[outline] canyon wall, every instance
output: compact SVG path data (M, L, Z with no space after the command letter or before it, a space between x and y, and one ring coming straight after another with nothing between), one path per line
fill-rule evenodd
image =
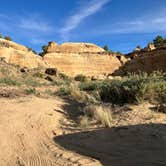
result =
M46 51L44 52L43 57L39 56L35 54L29 49L26 47L10 41L4 39L0 39L0 59L2 59L8 63L18 65L21 67L34 68L42 67L46 68L51 67L57 68L59 71L64 73L70 76L75 76L79 74L83 74L89 76L95 76L103 74L111 74L121 66L121 62L120 61L116 56L116 54L111 54L107 53L104 49L93 44L87 43L66 43L59 45L53 42L49 42L48 46L46 47Z
M143 72L152 73L154 71L162 71L166 72L166 48L154 49L150 51L144 51L134 52L127 55L127 56L132 57L132 60L131 60L124 65L120 67L121 68L116 71L115 71L114 75L124 75L130 72L137 72L141 71Z
M48 45L46 54L43 57L44 61L46 61L51 67L55 67L61 71L71 76L74 76L79 74L83 74L89 76L91 76L103 74L111 74L121 66L121 63L115 55L106 53L104 49L93 44L85 43L65 43L61 45L59 45L53 42L52 42Z

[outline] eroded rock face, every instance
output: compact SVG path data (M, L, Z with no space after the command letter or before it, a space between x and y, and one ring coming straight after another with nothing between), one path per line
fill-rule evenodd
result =
M74 76L81 74L88 76L100 75L101 74L112 73L116 70L122 65L116 56L107 54L103 49L93 44L85 43L65 43L61 45L56 45L58 44L50 42L48 46L47 52L43 57L44 61L46 61L51 67L55 67L56 68L60 71L66 73L67 75Z
M50 42L48 46L47 47L45 55L41 57L35 54L26 47L4 39L0 39L0 58L1 58L6 62L12 64L18 65L23 68L26 67L29 69L34 68L42 67L47 68L57 68L58 71L63 72L68 75L71 76L75 76L79 74L83 74L87 76L93 76L112 73L116 70L122 65L121 63L115 55L107 53L104 49L93 44L85 43L65 43L61 45L58 45L58 44L54 42Z
M93 53L98 53L105 52L104 48L103 50L102 48L90 43L64 43L60 45L58 45L58 44L54 42L50 42L47 48L47 53L90 53L88 52Z
M5 62L12 64L19 65L21 67L34 68L41 67L45 67L46 65L42 58L35 54L31 51L29 51L26 47L15 43L11 41L8 41L4 39L0 39L0 58L3 58Z
M132 60L128 62L124 65L118 70L113 74L115 75L125 75L126 73L133 72L137 72L141 71L143 72L152 73L154 71L166 71L166 49L164 48L160 49L156 49L151 51L143 51L137 54L137 56L132 59ZM131 53L130 55L132 58L135 54L136 53Z

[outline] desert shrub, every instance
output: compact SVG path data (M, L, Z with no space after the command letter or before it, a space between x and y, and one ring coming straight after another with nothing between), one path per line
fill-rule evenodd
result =
M0 84L2 84L12 86L20 86L21 84L16 78L8 76L6 76L1 79L0 80Z
M71 78L63 73L60 73L58 74L59 78L60 79L64 81L64 84L70 85L71 81Z
M75 76L74 80L75 78L75 82L76 81L84 82L88 80L87 79L85 75L80 74L76 76Z
M37 94L36 89L34 88L28 88L30 89L26 89L24 90L27 95L36 94Z
M85 116L87 116L95 120L100 123L104 126L107 127L111 127L112 121L112 116L111 112L109 108L101 105L88 105L88 106L84 108Z
M9 69L4 67L5 68L0 68L0 70L3 74L3 75L7 76L11 75L9 74L11 73Z
M45 94L53 96L51 95L54 95L54 92L50 89L46 89L45 92Z
M151 101L156 101L165 100L166 98L166 78L164 73L159 72L155 72L149 75L147 73L131 74L121 80L114 80L110 82L106 82L101 85L99 89L100 96L102 101L111 102L117 104L131 103L138 102L136 103L141 102L146 100Z
M57 93L58 95L63 96L67 96L71 95L71 87L67 86L62 86L64 87L60 87L59 91Z
M157 36L153 41L154 45L157 47L162 46L164 43L165 39L161 36Z
M6 36L3 38L9 41L12 41L12 38L9 36Z
M87 82L82 82L79 86L80 90L85 91L93 91L97 89L97 83L95 82L89 81Z
M33 77L42 78L45 76L41 73L39 72L37 72L33 74Z
M65 74L64 73L60 73L58 74L60 79L67 80L70 78Z
M79 124L81 128L88 128L90 124L90 120L88 116L84 115L86 116L82 116L80 119L80 120Z
M106 45L102 48L106 51L109 51L109 47Z
M54 80L50 83L53 85L59 86L64 84L64 82L60 80Z
M26 76L22 81L22 84L25 85L35 87L43 85L39 82L40 81L30 76Z

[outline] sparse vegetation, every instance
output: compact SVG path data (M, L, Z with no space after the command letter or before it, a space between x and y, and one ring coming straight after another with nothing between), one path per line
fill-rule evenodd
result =
M47 53L48 45L43 45L42 48L42 52L38 54L41 56L42 56Z
M28 51L31 51L35 54L37 54L37 52L31 48L29 47L27 47Z
M6 36L3 38L9 41L12 41L12 38L9 36Z
M62 88L61 86L57 94L61 96L67 96L71 95L71 88L67 86L63 86Z
M109 51L109 47L106 45L102 48L106 51Z
M33 77L42 78L44 78L44 75L42 73L38 72L37 72L33 74Z
M165 39L161 36L157 36L153 41L153 42L156 47L160 47L161 46L165 43Z
M81 89L79 90L86 91L93 91L97 89L97 82L92 81L88 81L86 82L82 82L79 87Z
M137 102L138 103L144 101L153 101L151 102L165 100L166 98L166 84L165 73L157 72L155 72L149 75L146 73L135 74L131 74L121 80L116 80L109 82L107 82L103 83L99 89L99 92L102 100L107 102L111 102L116 104L133 103Z
M51 96L55 94L54 93L52 90L48 89L46 89L45 92L46 94Z
M0 84L12 86L19 86L22 84L17 80L18 79L13 77L7 76L6 76L1 79L0 80Z
M28 88L30 89L25 89L25 93L28 95L35 94L37 94L37 92L35 88Z
M137 103L145 101L156 102L161 102L159 101L165 102L166 96L166 81L165 77L166 73L159 72L155 72L151 74L143 73L140 72L139 74L129 74L121 79L108 80L102 81L93 81L84 82L80 83L79 87L81 91L85 91L92 95L96 94L95 93L99 94L100 97L95 98L104 102L110 102L116 104L133 103Z
M88 128L90 124L90 120L88 116L84 115L86 116L82 116L80 119L80 120L79 124L81 128Z
M74 79L77 81L83 82L87 81L87 77L84 75L81 74L77 75Z
M106 44L103 48L106 52L111 53L113 53L112 49L111 51L110 49Z
M112 117L111 110L107 107L105 107L101 105L90 105L86 107L85 107L84 111L85 113L85 117L89 117L95 120L99 123L100 123L104 126L107 127L111 127L112 121Z

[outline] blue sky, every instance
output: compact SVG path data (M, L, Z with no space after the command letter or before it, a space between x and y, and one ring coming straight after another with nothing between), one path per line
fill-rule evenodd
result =
M100 46L108 45L111 50L124 52L124 53L132 51L137 45L141 45L143 47L157 35L161 35L166 36L166 0L11 0L1 0L0 11L0 33L4 35L8 35L12 37L14 41L25 45L31 47L39 52L42 45L46 44L50 41L54 41L58 43L67 42L89 42L94 43Z

